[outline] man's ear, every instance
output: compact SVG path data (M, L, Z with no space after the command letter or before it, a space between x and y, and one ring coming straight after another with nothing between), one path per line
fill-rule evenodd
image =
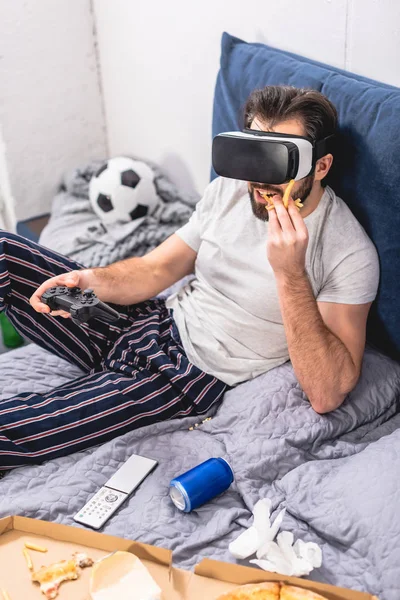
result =
M325 178L329 171L332 165L333 161L333 154L328 154L317 160L315 168L314 176L314 180L319 181Z

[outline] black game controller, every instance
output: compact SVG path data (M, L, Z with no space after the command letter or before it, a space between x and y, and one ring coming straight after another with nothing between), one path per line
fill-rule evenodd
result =
M112 322L117 321L120 317L118 312L98 299L93 290L87 289L83 291L78 287L69 288L65 286L57 286L49 289L42 294L41 301L50 307L52 311L61 310L69 312L74 322L78 323L85 323L92 318L96 318L108 322Z

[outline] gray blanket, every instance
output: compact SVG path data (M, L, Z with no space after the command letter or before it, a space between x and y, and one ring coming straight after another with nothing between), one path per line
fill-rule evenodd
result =
M284 507L288 509L282 527L307 541L314 541L322 546L323 566L312 572L310 578L377 594L381 600L398 600L400 596L400 469L400 365L369 349L365 356L361 380L344 405L334 413L322 416L315 413L301 391L289 363L229 391L212 419L191 431L197 419L189 418L162 423L127 434L104 445L38 466L17 469L0 480L0 515L17 514L73 525L74 514L133 452L156 458L161 464L103 529L107 533L171 548L178 566L190 568L204 556L232 562L227 546L252 520L251 510L259 498L272 498L274 513ZM64 179L64 189L55 200L52 220L39 241L87 265L105 264L132 254L140 254L169 235L168 230L153 223L152 234L143 229L143 240L134 227L125 237L123 233L90 238L90 228L99 229L99 221L90 209L87 193L88 174L94 169L92 165ZM0 357L1 400L23 391L46 391L80 375L79 369L32 345ZM168 484L172 478L212 456L227 457L235 472L235 481L228 492L191 514L181 514L168 498ZM194 203L174 192L166 203L166 209L177 201L180 207L169 222L171 233L187 219ZM163 177L160 183L168 188L169 184Z
M289 363L227 392L213 419L190 431L197 419L189 418L162 423L127 434L104 445L35 467L20 468L6 475L0 482L0 515L17 514L73 525L72 516L133 452L156 458L161 464L103 529L107 533L172 548L176 565L189 569L204 556L231 561L227 544L252 522L251 509L259 498L272 498L274 511L288 507L282 527L305 540L319 542L323 551L323 566L311 574L310 578L377 594L383 600L397 600L400 596L400 529L399 504L400 417L397 413L400 394L400 366L370 349L365 356L361 381L342 407L334 413L322 416L315 413L299 388ZM17 392L47 390L79 375L80 371L34 345L0 356L0 369L3 383L0 400ZM235 473L235 482L228 492L191 514L180 513L168 498L168 484L170 479L212 456L222 456L228 459ZM15 370L21 374L16 385Z

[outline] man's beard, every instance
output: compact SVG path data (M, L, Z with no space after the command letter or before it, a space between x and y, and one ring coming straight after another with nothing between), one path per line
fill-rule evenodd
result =
M253 214L259 219L263 221L269 221L269 212L266 207L267 205L257 202L254 197L254 189L262 189L269 193L279 194L280 197L283 198L283 193L280 187L266 184L264 185L250 184L250 189L249 193ZM305 177L297 191L292 194L295 200L298 199L304 204L311 192L314 180L314 175L310 175Z

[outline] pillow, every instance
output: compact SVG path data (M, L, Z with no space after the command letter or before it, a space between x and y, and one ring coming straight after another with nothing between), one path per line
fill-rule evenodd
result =
M377 299L371 310L368 326L368 338L371 343L395 358L400 358L400 89L286 52L258 43L247 43L224 32L222 39L222 50L220 67L215 90L213 118L213 136L220 132L240 129L243 125L242 117L245 101L252 90L271 84L283 84L317 89L327 96L337 108L339 117L339 130L334 168L328 181L335 191L348 205L375 244L380 258L381 278ZM212 171L212 179L217 175Z

